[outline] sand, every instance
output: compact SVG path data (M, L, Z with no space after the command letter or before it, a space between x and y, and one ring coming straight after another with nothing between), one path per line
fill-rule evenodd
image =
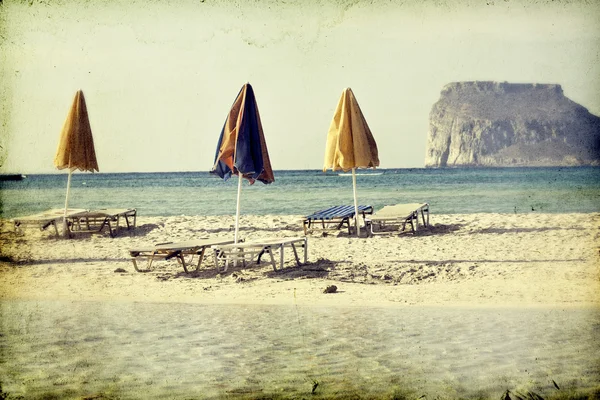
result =
M225 273L217 273L211 257L206 258L198 273L186 274L176 261L155 261L150 272L137 273L131 263L128 250L158 243L206 237L233 237L234 218L230 216L139 217L137 228L131 231L123 230L114 239L105 234L81 234L69 240L55 238L51 232L31 229L16 234L8 220L3 222L1 234L0 299L24 299L123 300L157 302L338 305L347 306L440 305L498 306L600 306L600 214L531 214L432 215L430 227L415 234L396 234L356 238L344 231L315 229L308 234L308 264L297 267L290 251L286 251L286 262L283 270L275 272L269 264L232 267ZM298 237L303 235L299 216L242 216L240 236L248 240L266 237ZM337 294L322 293L330 284L338 287Z
M164 242L206 237L232 238L233 216L139 217L136 230L120 232L117 237L83 234L67 240L33 228L17 234L7 220L0 230L0 343L5 358L0 365L0 394L28 398L216 398L501 398L508 390L513 398L535 393L545 398L600 395L597 328L600 314L600 214L516 214L432 215L431 226L416 233L356 238L343 231L311 231L308 236L308 264L298 267L288 250L284 270L276 271L268 264L232 267L225 273L218 273L209 256L197 273L186 274L176 261L155 261L150 272L136 273L127 250ZM303 233L298 216L243 216L241 235L246 241L263 237L301 237ZM323 293L331 285L338 287L336 293Z

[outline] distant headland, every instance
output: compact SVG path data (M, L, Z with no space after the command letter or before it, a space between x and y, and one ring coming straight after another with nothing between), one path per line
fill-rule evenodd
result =
M564 96L561 86L556 84L518 84L503 82L476 81L450 83L443 88L440 98L431 108L425 162L425 167L506 166L563 166L600 165L600 117L591 114L587 109Z

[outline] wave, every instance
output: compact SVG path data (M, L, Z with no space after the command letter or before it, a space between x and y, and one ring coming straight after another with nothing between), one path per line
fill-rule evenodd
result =
M384 173L382 172L378 173L357 173L354 175L359 176L376 176L381 175ZM352 176L352 173L339 173L338 176Z

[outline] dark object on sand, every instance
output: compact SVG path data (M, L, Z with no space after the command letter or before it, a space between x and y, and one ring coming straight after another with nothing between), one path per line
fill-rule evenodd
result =
M113 272L118 273L126 273L128 272L124 269L122 268L118 268Z
M327 288L322 292L325 293L336 293L337 291L337 286L333 285L329 285L331 286L327 286Z
M315 392L319 384L319 382L315 380L313 380L312 391L312 392L310 393L315 394Z

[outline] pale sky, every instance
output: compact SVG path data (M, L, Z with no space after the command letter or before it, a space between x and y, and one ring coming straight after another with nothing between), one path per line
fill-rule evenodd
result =
M84 91L101 172L208 171L213 165L216 143L227 114L241 86L248 81L254 88L273 169L322 169L327 131L343 88L351 86L376 140L382 168L423 167L429 114L444 85L450 82L480 80L561 84L566 96L600 116L600 5L594 1L384 1L330 0L200 1L52 0L4 1L0 6L0 140L6 151L1 173L51 173L60 131L77 89Z

